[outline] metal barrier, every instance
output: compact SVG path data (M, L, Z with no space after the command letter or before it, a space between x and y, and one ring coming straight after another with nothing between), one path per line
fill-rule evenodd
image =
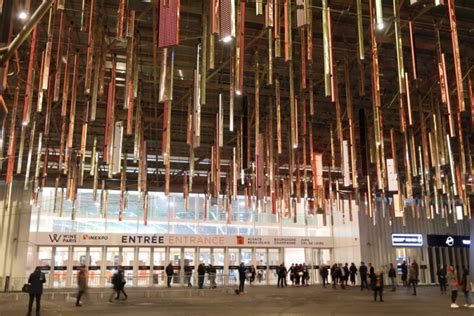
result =
M167 286L167 276L164 274L155 274L150 276L141 276L135 277L129 276L125 276L126 284L126 288L158 288ZM43 286L44 289L52 290L69 289L75 289L77 286L77 276L71 276L69 280L62 276L46 275L46 281ZM204 274L204 287L209 288L214 287L237 286L239 281L238 274L216 274L213 282L209 274ZM0 279L0 284L2 292L20 292L24 284L28 282L28 277L9 278L8 285L5 279ZM189 282L192 287L198 287L199 276L194 272L189 278L185 275L177 274L173 275L171 286L188 287ZM112 288L111 277L107 276L106 277L94 276L88 278L88 288Z

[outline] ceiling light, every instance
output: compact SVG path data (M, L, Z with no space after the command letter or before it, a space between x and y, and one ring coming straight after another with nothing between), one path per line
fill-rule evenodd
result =
M26 20L28 16L26 12L22 10L21 10L18 15L18 18L21 20Z
M294 144L293 147L294 148L298 148L298 144Z
M240 95L243 93L239 90L236 90L235 94L236 92L236 95Z
M231 42L232 40L232 36L229 35L227 36L223 38L222 37L222 42L227 43Z
M384 22L381 22L377 24L377 29L379 30L383 30L385 26Z

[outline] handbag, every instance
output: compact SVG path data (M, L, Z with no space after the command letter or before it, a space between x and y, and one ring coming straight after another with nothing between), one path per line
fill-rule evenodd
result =
M25 283L22 288L21 291L25 293L29 293L30 285L27 283Z

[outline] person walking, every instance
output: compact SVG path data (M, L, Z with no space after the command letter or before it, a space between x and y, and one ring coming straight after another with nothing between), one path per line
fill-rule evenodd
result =
M473 305L471 299L470 295L471 289L471 284L469 276L469 270L466 268L464 268L463 271L461 284L461 288L465 298L465 302L464 307L474 308L474 303Z
M305 262L302 267L303 275L302 280L303 278L303 285L309 286L309 281L310 277L308 267Z
M415 262L413 262L410 266L408 270L408 287L409 289L412 284L413 286L413 295L416 296L416 289L418 278L417 270L415 264Z
M114 290L109 298L109 302L113 302L112 299L115 294L115 300L119 300L120 298L120 293L123 293L125 298L124 299L125 301L128 297L124 290L124 287L126 283L124 275L124 271L123 267L119 267L118 271L114 274L112 278L113 290Z
M447 294L446 291L446 269L442 264L437 271L438 282L440 286L441 295L442 294Z
M287 271L286 268L283 263L281 263L277 271L278 279L277 287L282 287L287 286L286 281L286 275Z
M81 267L77 275L78 295L77 293L76 302L76 306L78 307L82 306L81 298L86 292L87 286L87 282L88 280L86 271L85 266Z
M33 303L36 299L36 316L40 315L41 299L42 294L43 290L43 285L46 281L45 273L41 272L40 267L36 267L33 273L31 273L28 279L29 288L28 289L29 297L28 312L27 316L31 316L32 309Z
M354 263L351 263L351 265L349 269L350 277L350 281L352 286L355 286L356 282L356 278L357 272L358 271Z
M364 262L361 262L361 264L359 268L359 271L361 283L361 291L365 289L363 288L370 289L368 288L367 279L367 275L368 271L367 267Z
M192 267L188 264L186 264L184 268L185 275L185 279L188 287L192 287L191 278L192 280L192 271L193 271Z
M246 277L246 268L243 262L242 262L239 267L238 272L239 270L239 293L244 293L244 288Z
M171 284L174 273L174 271L173 266L171 261L167 266L165 270L165 272L167 276L167 287L170 288L171 288Z
M408 271L408 267L406 261L402 261L404 262L401 265L401 271L402 275L401 277L403 286L408 286L407 279Z
M203 289L205 276L206 271L205 267L203 263L200 263L198 267L198 287L199 289Z
M374 292L374 301L377 301L377 295L379 295L380 301L381 302L383 302L383 285L384 287L383 280L383 274L381 271L377 271L377 273L374 272L374 273L370 275L372 288Z
M333 284L333 288L336 288L337 286L338 281L337 268L337 264L333 264L331 267L331 276Z
M327 266L324 264L322 264L322 266L320 270L320 274L322 279L323 287L325 288L328 283L328 274L329 276L328 266Z
M453 308L459 308L459 305L456 304L457 296L458 294L459 284L454 267L450 264L447 269L447 277L446 277L449 290L451 293L451 303L450 307Z
M209 265L209 269L208 271L209 273L210 287L213 289L217 288L216 279L216 275L217 271L215 267L211 264Z
M396 271L392 263L390 263L390 267L388 273L388 275L391 281L392 288L392 292L395 292L396 290Z

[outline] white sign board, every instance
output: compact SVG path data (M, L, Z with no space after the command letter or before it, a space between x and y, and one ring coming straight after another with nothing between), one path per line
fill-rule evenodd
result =
M108 246L183 246L216 247L279 247L302 248L306 247L323 248L329 248L333 247L333 237L267 236L250 236L206 235L182 235L160 234L119 234L115 233L111 234L81 233L65 233L61 232L55 233L39 232L41 233L30 233L30 242L39 245L60 245L99 246L103 245Z

